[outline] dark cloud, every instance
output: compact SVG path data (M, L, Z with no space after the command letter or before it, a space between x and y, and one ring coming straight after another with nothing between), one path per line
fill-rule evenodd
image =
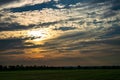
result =
M110 6L112 3L112 7L109 8L112 10L116 10L114 11L119 10L120 10L120 3L119 5L120 1L120 0L93 0L92 3L92 4L99 3L105 3L106 5L106 1L107 3L108 1Z
M111 38L115 36L119 36L120 34L120 26L118 25L113 25L113 26L108 28L107 31L107 33L101 37L106 38L110 38L111 36Z
M17 23L0 23L0 31L10 31L21 30L30 29L34 27L36 25L32 25L32 24L28 26L21 25Z
M40 24L37 25L41 26L45 26L52 25L59 23L66 22L66 23L70 21L74 21L82 19L80 18L69 18L71 19L66 19L57 21L44 23Z
M11 8L10 11L15 12L19 12L30 11L37 10L41 10L45 8L48 8L59 9L55 6L53 5L56 4L54 1L49 1L51 2L41 3L42 4L29 5L21 7L15 8Z
M95 4L97 2L102 2L103 3L108 2L108 3L103 5L103 6L106 5L111 5L113 6L109 7L107 13L106 11L103 15L102 14L103 18L107 18L112 17L118 14L116 11L120 10L120 3L119 5L120 1L120 0L95 0Z
M115 0L92 0L93 3L101 3L106 2L113 1Z
M58 27L60 28L56 28L52 30L60 30L65 31L77 29L74 27Z
M10 56L15 54L16 55L23 54L25 53L21 50L22 51L16 50L11 51L13 50L5 52L4 51L2 52L1 50L0 56L5 55L3 56L7 55L11 55Z
M120 10L120 0L113 0L111 9L114 10Z
M21 39L2 39L4 40L0 40L0 46L1 44L0 49L1 50L8 50L17 48L19 46L23 45L23 40Z
M19 39L14 39L16 38L10 39L4 39L0 40L0 46L1 44L0 49L0 50L4 50L5 51L6 50L19 49L22 51L22 49L34 48L43 47L43 45L36 45L32 43L28 42L25 42L25 40L29 40L31 38L27 37L29 38ZM15 53L17 53L16 51Z
M16 1L19 1L17 0L0 0L0 5L3 5L9 3Z
M103 40L105 39L97 41L85 42L86 43L82 42L87 45L88 44L92 44L90 45L95 44L105 44L114 45L118 45L119 47L120 43L120 38L116 39L109 39L111 40L107 39L109 40Z
M89 2L94 0L58 0L58 3L61 4L65 5L68 9L69 5L74 5L81 2L86 2L84 3Z
M111 10L108 11L103 14L105 15L102 15L102 18L107 18L112 17L116 15L117 15L117 13Z
M109 49L96 49L92 50L94 49L85 50L81 50L79 51L83 54L84 54L88 55L86 54L96 53L100 54L105 53L102 55L106 54L111 55L112 54L116 54L116 55L120 53L120 50L113 49L109 48L111 49L107 48ZM118 47L117 49L119 49Z

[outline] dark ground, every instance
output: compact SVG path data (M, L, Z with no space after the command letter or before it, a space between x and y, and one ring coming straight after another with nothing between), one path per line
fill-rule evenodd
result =
M0 74L0 80L120 80L120 69L83 69L85 70L81 69L79 70L30 70L26 71L28 70L22 71L1 71Z

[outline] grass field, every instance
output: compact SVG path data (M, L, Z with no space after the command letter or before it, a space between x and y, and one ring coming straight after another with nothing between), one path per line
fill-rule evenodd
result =
M96 69L98 70L41 70L25 71L8 71L0 72L0 80L120 80L120 69L116 69L108 70Z

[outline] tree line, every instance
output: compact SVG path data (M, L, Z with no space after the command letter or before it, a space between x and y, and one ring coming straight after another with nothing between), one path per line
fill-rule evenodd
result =
M77 69L120 69L120 66L68 66L58 67L48 66L42 65L44 66L35 66L37 65L31 66L17 65L12 65L6 66L0 65L0 71L8 71L21 70L70 70L74 69L72 70Z

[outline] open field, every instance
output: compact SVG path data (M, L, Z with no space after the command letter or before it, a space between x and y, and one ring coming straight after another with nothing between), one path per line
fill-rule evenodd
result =
M114 69L110 70L109 68L109 70L101 69L95 69L97 70L93 69L92 70L86 69L88 70L41 70L25 71L6 71L0 72L0 80L120 80L120 69Z

